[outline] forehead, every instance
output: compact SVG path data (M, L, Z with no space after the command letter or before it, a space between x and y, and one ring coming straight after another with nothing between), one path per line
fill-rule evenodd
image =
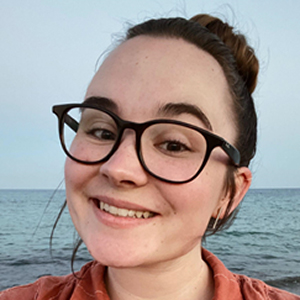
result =
M230 96L225 76L218 62L209 54L193 45L180 39L139 36L123 43L110 53L101 66L91 82L85 97L100 96L112 99L117 103L123 118L133 117L142 119L133 121L146 121L141 118L151 118L160 107L169 102L186 102L198 106L208 117L212 123L217 123L221 120L220 115L230 115Z

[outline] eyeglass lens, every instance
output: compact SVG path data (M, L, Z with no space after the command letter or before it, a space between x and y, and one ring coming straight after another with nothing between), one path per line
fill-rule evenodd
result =
M187 180L197 173L202 165L206 154L207 144L205 139L201 133L193 129L178 124L156 123L146 128L142 134L140 142L141 157L148 170L157 176L172 181L182 181ZM106 157L110 152L114 146L118 136L118 128L114 119L109 115L101 110L90 108L73 108L66 113L79 124L78 129L64 123L63 140L66 149L72 157L83 162L96 162Z

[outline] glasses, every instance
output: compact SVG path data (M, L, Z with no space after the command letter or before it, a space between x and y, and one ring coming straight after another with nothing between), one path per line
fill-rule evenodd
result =
M125 129L130 129L135 131L136 137L136 150L139 161L143 168L154 177L166 182L173 183L185 183L190 181L197 177L205 166L213 149L219 146L228 155L234 165L238 166L240 161L240 155L238 150L220 137L208 131L190 124L174 120L162 119L158 119L143 123L136 123L123 120L112 112L96 105L84 104L75 104L57 105L53 106L53 113L57 115L59 122L59 129L60 141L63 149L67 156L77 162L90 165L105 162L116 152L121 142L123 133Z

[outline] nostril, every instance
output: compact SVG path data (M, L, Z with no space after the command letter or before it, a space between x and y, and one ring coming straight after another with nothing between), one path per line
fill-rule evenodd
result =
M121 182L123 185L132 186L136 184L132 181L128 180L123 180Z

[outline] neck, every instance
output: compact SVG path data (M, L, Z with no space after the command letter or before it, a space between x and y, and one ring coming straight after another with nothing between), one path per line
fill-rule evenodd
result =
M111 300L131 300L154 299L160 300L177 299L203 299L207 300L212 299L214 288L211 270L202 259L200 247L196 247L189 253L181 257L170 261L164 262L154 265L130 268L115 268L109 267L107 275L107 289Z

